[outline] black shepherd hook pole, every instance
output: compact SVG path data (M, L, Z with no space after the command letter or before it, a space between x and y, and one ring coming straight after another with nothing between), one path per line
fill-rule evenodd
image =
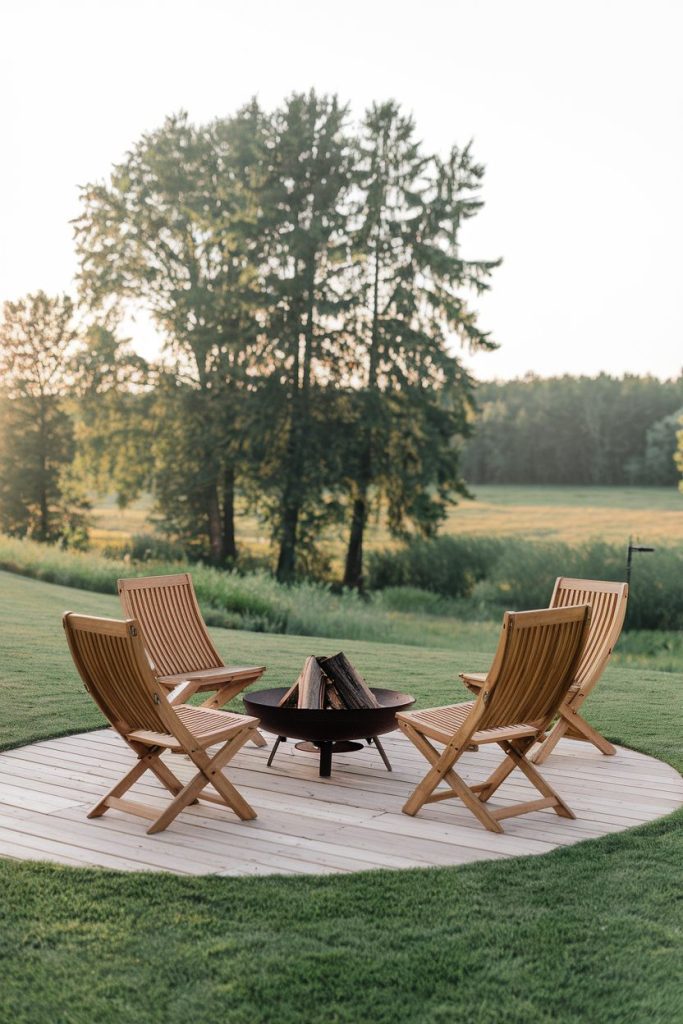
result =
M630 589L632 566L632 557L634 552L639 553L645 553L654 552L654 547L648 546L634 545L630 537L628 547L626 569L626 581Z

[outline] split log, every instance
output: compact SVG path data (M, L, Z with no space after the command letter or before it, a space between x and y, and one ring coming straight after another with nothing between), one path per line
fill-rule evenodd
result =
M297 707L299 683L301 679L301 675L299 675L294 683L283 696L278 703L278 707Z
M344 710L346 707L341 697L337 688L334 683L328 681L326 688L326 704L334 710Z
M325 703L326 677L316 657L310 656L306 660L299 682L297 706L303 709L322 709Z
M304 709L322 709L325 705L327 680L317 660L313 655L306 659L303 670L295 682L279 701L279 707L296 707Z
M378 702L363 679L343 653L339 651L337 655L317 659L320 666L324 673L333 683L344 705L351 710L357 709L376 708L380 706Z

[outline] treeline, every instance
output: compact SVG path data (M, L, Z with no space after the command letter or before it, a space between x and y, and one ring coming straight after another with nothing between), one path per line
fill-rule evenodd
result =
M272 112L253 102L233 116L197 126L180 114L139 140L105 181L85 186L76 227L80 313L88 329L75 332L69 300L37 294L7 305L0 335L3 439L0 443L0 529L11 534L74 543L85 529L86 502L76 492L78 478L115 487L123 504L148 488L154 494L159 527L178 539L188 554L220 566L236 563L235 500L237 493L262 517L273 538L278 579L288 581L315 564L320 527L333 522L347 529L345 584L362 585L364 533L372 502L383 501L392 533L433 535L455 495L464 492L457 441L470 431L473 383L453 349L455 338L471 350L492 347L465 298L486 289L496 261L467 261L459 249L460 226L480 209L483 171L468 147L455 147L444 157L424 150L413 122L393 102L372 106L357 125L335 97L294 95ZM150 314L166 342L162 360L149 366L118 338L117 325L131 305Z
M614 485L677 485L683 466L676 465L677 433L683 429L683 374L676 379L664 381L648 376L625 375L622 379L603 374L596 377L570 376L543 378L532 376L509 381L480 383L476 392L478 411L474 434L464 447L462 466L465 478L472 483Z

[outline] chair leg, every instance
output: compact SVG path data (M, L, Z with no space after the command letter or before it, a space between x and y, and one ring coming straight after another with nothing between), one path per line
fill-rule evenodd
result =
M528 779L543 796L554 800L553 808L560 817L575 819L576 815L560 796L541 775L526 757L526 751L531 746L531 742L525 747L524 745L503 740L499 745Z
M592 743L606 756L614 756L617 751L615 746L590 725L577 711L565 706L560 709L560 718L535 754L530 760L535 764L543 764L561 738L565 736L572 739L581 739ZM578 736L570 735L575 732Z
M432 765L431 769L414 791L402 809L408 815L415 815L442 781L447 783L453 791L453 795L459 798L487 829L501 834L504 830L481 801L464 781L452 768L462 753L462 749L446 748L441 755L424 736L407 723L398 722L401 729Z
M175 795L182 790L183 784L175 775L167 765L159 758L149 766L150 770L156 775L158 779L171 793Z
M222 799L220 802L228 806L243 820L255 818L257 814L222 773L222 768L251 736L254 727L245 727L227 741L211 759L204 751L192 751L189 756L199 770L192 780L182 789L153 822L148 830L148 834L154 834L164 830L186 806L193 802L207 785L211 784Z
M248 740L252 739L256 728L251 726L242 730L229 740L210 761L207 754L202 754L208 761L201 770L224 801L243 820L251 820L257 816L254 810L222 772L222 769Z
M182 785L160 761L161 748L140 748L135 750L139 759L133 766L105 796L88 812L87 817L92 818L102 816L110 806L109 801L120 799L147 770L152 770L167 787L168 783L161 777L167 772L171 776L175 784Z
M612 745L609 741L596 730L576 711L570 711L565 716L563 711L563 721L566 721L568 730L576 731L580 734L582 738L592 743L606 756L611 756L617 753L616 747Z
M167 828L168 826L183 809L197 799L202 789L208 785L209 780L204 777L202 772L198 772L189 783L185 786L165 808L161 814L155 819L147 831L148 834L154 834Z
M490 798L508 777L515 768L515 762L511 757L507 756L484 783L478 784L472 787L472 791L476 793L482 802L487 802Z
M533 763L539 765L544 763L559 741L566 733L568 729L568 723L564 718L560 717L538 749L530 759Z

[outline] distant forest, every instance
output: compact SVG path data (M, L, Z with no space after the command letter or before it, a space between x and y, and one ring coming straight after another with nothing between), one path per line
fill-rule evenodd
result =
M676 485L681 475L674 460L678 432L683 430L683 375L663 382L654 377L629 375L619 378L603 374L595 378L567 376L542 379L534 376L508 381L480 383L476 392L478 411L473 433L464 447L462 462L463 477L470 483L613 485Z

